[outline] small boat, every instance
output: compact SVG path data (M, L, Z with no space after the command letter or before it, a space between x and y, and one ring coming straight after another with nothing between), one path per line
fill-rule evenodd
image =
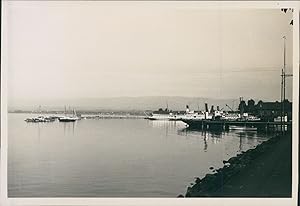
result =
M71 116L67 116L67 115L59 117L58 120L61 122L74 122L80 119L78 118L80 117L77 117L75 109L73 109L73 115Z
M80 119L78 117L74 117L64 116L65 117L60 117L59 120L61 122L76 122L74 121L78 120Z
M27 118L23 121L30 122L35 122L33 123L42 122L51 122L55 121L55 118L46 116L39 116L37 117Z
M39 111L40 115L36 117L27 118L23 121L35 123L42 122L51 122L55 121L56 118L54 116L50 116L42 115L41 105L40 107L39 105Z
M23 121L30 122L36 122L36 119L34 118L27 118Z
M28 122L52 122L56 119L51 116L47 116L43 115L42 114L41 104L39 107L39 111L40 115L36 117L33 117L27 118L23 121Z

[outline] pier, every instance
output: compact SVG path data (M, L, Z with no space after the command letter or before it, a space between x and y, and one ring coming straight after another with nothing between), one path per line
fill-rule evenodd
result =
M147 116L139 115L134 115L128 114L130 115L116 114L81 114L81 119L145 119L146 117Z
M258 130L259 131L277 131L281 129L282 123L283 122L276 122L256 121L236 121L216 120L195 120L181 119L181 121L182 121L189 125L190 128L195 128L203 130L229 130L230 125L231 126L238 126L248 128L254 128ZM292 126L292 122L285 122L284 124L286 128L284 129L291 132Z

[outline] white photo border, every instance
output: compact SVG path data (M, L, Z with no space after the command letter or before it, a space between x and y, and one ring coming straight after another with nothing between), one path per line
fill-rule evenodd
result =
M8 9L9 1L2 1L2 2L2 17L1 32L2 30L1 40L2 44L1 49L1 135L1 163L0 170L1 174L0 179L0 205L9 206L60 205L102 205L109 206L124 205L137 206L168 205L172 206L183 205L187 206L203 204L206 205L228 205L232 206L239 205L271 205L275 206L290 205L297 205L298 191L298 163L299 131L298 127L299 123L299 73L300 69L299 62L299 13L300 3L297 1L112 1L114 2L104 1L104 3L121 4L143 4L146 6L172 7L196 9L214 9L218 8L225 9L271 9L294 8L293 17L293 115L292 138L292 198L175 198L86 198L8 198L7 175L7 110L7 76L8 68L7 61L8 35L6 31L8 24Z

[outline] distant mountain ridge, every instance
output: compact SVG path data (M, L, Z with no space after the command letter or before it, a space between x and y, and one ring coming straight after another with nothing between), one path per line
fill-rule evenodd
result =
M185 110L187 104L191 110L204 110L204 104L208 103L209 109L213 104L214 107L219 106L224 109L228 110L227 103L233 110L237 108L239 103L238 99L218 99L198 97L170 96L145 96L143 97L119 97L97 98L68 99L62 100L21 100L17 101L17 104L8 104L10 110L14 110L18 109L23 110L37 110L40 105L43 110L64 110L64 106L75 108L78 110L133 110L156 110L160 108L164 109L167 107L171 110Z

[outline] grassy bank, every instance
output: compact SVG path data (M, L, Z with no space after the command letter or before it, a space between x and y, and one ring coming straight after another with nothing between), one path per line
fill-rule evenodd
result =
M214 174L207 174L203 179L196 178L194 186L188 188L185 197L291 197L292 182L291 163L292 159L291 142L291 134L286 135L278 135L259 145L255 149L251 149L236 156L231 158L227 161L223 161L224 167L217 170L216 169Z

